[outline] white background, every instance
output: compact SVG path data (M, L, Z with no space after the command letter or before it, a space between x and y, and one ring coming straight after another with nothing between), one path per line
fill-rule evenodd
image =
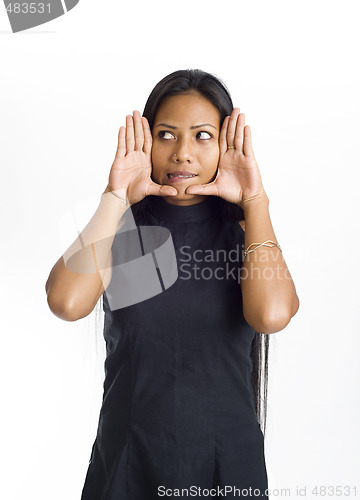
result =
M311 491L316 486L356 486L359 497L359 416L358 231L360 74L358 60L360 37L358 27L357 2L227 1L135 2L82 0L77 7L57 20L22 33L12 34L4 7L0 6L1 302L1 449L2 455L0 496L5 500L80 500L101 404L104 354L101 317L95 334L95 312L74 324L53 316L46 302L45 283L52 266L62 253L58 223L65 211L88 199L96 200L91 216L106 185L116 147L118 130L135 108L142 111L149 92L160 79L176 69L199 68L222 77L251 127L254 149L269 200L273 226L300 298L300 309L285 329L271 336L268 424L265 441L269 488L290 488L290 495L278 493L270 498L296 498L296 487L306 488L306 498L317 498Z

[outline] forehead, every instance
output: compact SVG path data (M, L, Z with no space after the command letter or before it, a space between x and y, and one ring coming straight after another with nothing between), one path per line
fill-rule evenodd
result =
M183 94L167 97L163 100L156 114L155 121L155 126L157 121L171 121L173 125L187 124L192 125L197 123L210 122L215 126L219 126L220 118L220 112L210 101L203 96L197 93L192 93L190 94Z

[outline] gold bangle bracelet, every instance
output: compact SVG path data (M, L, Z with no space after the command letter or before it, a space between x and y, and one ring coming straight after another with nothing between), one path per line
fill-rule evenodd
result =
M261 246L273 247L274 246L278 247L281 252L282 252L280 245L276 243L271 240L267 240L262 243L253 243L248 246L244 253L244 258L250 253L254 251ZM249 250L250 247L254 245L258 245L253 249ZM272 244L267 244L270 243Z

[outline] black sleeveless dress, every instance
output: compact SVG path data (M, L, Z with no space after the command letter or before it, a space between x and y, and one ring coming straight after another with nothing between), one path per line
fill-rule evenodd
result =
M220 215L220 198L208 196L204 202L189 206L175 206L156 196L149 196L146 214L135 218L136 226L125 226L116 234L112 248L113 266L132 260L132 272L138 268L137 279L144 277L134 247L121 253L127 245L124 238L140 240L140 254L155 261L160 293L150 291L147 299L136 302L134 298L126 305L127 294L125 284L119 292L109 286L103 295L104 320L104 335L107 351L103 399L96 438L94 442L81 500L150 500L168 496L186 496L182 490L188 488L188 496L209 496L213 487L212 498L237 498L236 489L252 491L258 489L263 498L268 498L265 491L268 487L264 451L264 437L257 420L251 379L252 363L250 352L255 331L243 318L240 273L245 233L237 222L223 221ZM151 243L174 251L177 276L171 281L171 271L158 252L141 241L147 226L157 226L162 233ZM116 295L125 297L122 305L116 305ZM130 208L122 218L131 221ZM135 284L141 294L146 287Z

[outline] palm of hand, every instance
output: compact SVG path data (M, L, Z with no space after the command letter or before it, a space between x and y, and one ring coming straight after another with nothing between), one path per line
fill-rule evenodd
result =
M115 158L109 178L109 184L113 187L114 191L121 192L130 200L137 200L145 189L146 192L147 179L151 174L151 155L142 151L132 151L124 156Z
M192 185L187 188L186 193L191 194L214 195L221 197L230 202L243 206L244 201L258 197L263 196L265 193L262 183L259 169L253 151L251 141L250 127L245 125L245 115L239 113L239 108L235 108L230 117L226 117L223 123L219 139L220 153L217 176L211 183L202 185Z
M147 119L141 116L139 111L134 111L134 118L130 114L126 118L126 127L120 127L118 138L118 146L115 158L110 173L108 187L113 192L120 198L132 204L136 203L141 200L146 196L151 195L163 196L176 195L177 191L174 187L156 184L151 178L152 168L151 156L152 140L150 128Z

